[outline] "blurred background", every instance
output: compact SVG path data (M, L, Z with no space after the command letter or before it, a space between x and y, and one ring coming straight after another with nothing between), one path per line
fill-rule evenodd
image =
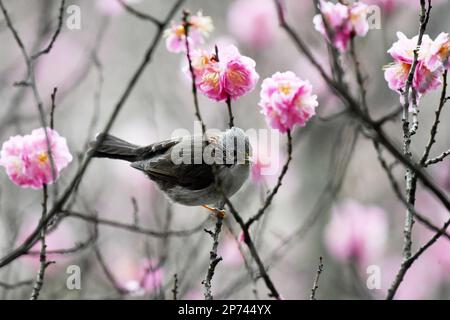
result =
M317 299L380 299L384 297L400 265L405 210L393 192L370 141L356 133L354 122L345 116L332 116L344 108L278 25L273 0L234 0L225 1L187 0L182 7L212 17L215 28L204 47L230 43L235 44L241 53L254 59L261 79L256 89L233 104L236 125L244 129L266 129L267 125L258 106L260 82L277 71L293 70L300 78L310 80L319 99L318 115L304 127L295 129L293 161L282 186L266 214L251 230L261 256L278 290L285 299L309 299L320 256L324 265L317 293ZM72 206L73 210L111 220L155 230L191 230L187 235L159 238L100 224L95 236L92 223L72 217L65 218L48 237L49 259L55 261L47 270L41 297L45 299L99 299L104 298L171 299L175 273L177 274L180 299L202 299L212 240L202 228L213 229L215 221L205 209L170 204L153 183L123 162L95 159L84 177ZM67 5L78 5L81 10L81 30L71 30L64 26L50 53L41 57L36 64L36 84L49 111L52 88L58 88L54 128L66 138L74 160L57 181L60 189L64 188L76 172L88 141L103 128L156 31L155 25L129 14L116 0L68 1ZM162 40L151 62L120 113L111 133L136 144L149 144L170 137L174 130L183 128L193 132L194 110L190 84L182 70L186 63L185 55L168 53ZM381 9L381 28L371 30L366 37L357 39L357 48L368 89L370 112L375 119L394 109L399 104L398 95L389 89L384 79L382 67L391 61L387 52L400 30L411 38L418 31L418 1L370 0ZM1 16L0 25L0 143L17 134L27 134L40 125L36 106L30 88L13 86L14 82L25 78L26 69L19 49ZM268 292L245 245L239 241L239 228L229 214L220 238L219 253L224 259L217 267L212 288L215 299L264 299ZM13 185L2 167L0 173L0 257L19 245L36 226L41 212L41 192ZM423 255L408 273L397 294L400 299L433 299L450 298L450 243L443 238ZM57 24L59 1L5 0L5 4L27 48L34 52L48 43ZM241 216L248 218L257 211L267 190L274 185L285 158L285 137L281 136L279 149L261 147L250 179L232 199ZM31 252L0 270L0 299L28 299L39 265L39 257ZM286 0L287 19L324 65L328 64L327 52L323 37L313 27L314 6L307 0ZM428 137L440 93L438 89L421 100L419 130L413 141L413 152L421 154ZM200 107L207 127L223 129L227 127L227 107L200 95ZM449 29L450 0L435 1L427 33L433 38ZM446 219L447 212L419 185L416 206L438 226ZM170 9L173 1L128 0L132 7L162 19ZM450 142L449 113L444 109L441 125L432 156L447 150ZM445 161L427 170L450 195L450 163ZM71 290L66 287L67 269L72 264L81 269L81 290ZM414 227L413 242L416 249L432 235L417 222ZM259 171L269 161L277 161L278 172L270 176L260 176ZM386 127L398 141L402 138L399 119ZM347 80L354 85L352 65L343 57ZM374 288L366 284L375 269L381 282ZM403 186L403 168L397 165L395 174ZM182 20L180 11L175 20Z

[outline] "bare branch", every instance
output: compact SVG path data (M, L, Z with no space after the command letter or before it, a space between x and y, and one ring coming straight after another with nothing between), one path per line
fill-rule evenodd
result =
M200 224L192 229L182 230L169 230L162 232L160 232L153 230L140 227L134 224L127 224L111 220L103 219L92 215L87 215L80 213L72 211L61 211L65 216L77 218L95 224L109 226L114 227L132 232L146 235L160 238L164 238L169 236L174 237L187 237L193 234L202 230L204 225L209 218L205 220Z
M58 200L49 212L45 220L40 223L24 242L1 259L0 260L0 269L27 252L39 239L39 234L43 227L47 224L62 210L76 188L81 181L93 157L87 156L77 173ZM155 50L161 39L164 28L160 28L152 40L145 54L143 59L132 76L119 100L116 104L102 132L103 134L108 133L131 93L151 59ZM168 25L170 21L185 0L177 0L164 21L164 26ZM1 0L0 1L0 8L4 8Z
M153 23L159 28L163 28L165 24L163 23L165 22L160 21L156 18L146 13L144 13L133 8L133 7L126 3L122 0L117 0L127 12L131 14L140 19L149 21Z
M311 291L310 300L316 300L316 292L318 288L319 279L324 267L323 264L322 257L319 258L319 263L318 267Z
M204 295L206 300L213 300L213 297L211 289L211 282L214 275L215 269L218 264L222 259L217 253L219 242L219 236L221 231L223 219L222 217L218 215L217 220L215 227L215 232L206 232L212 236L213 242L212 250L210 252L210 262L207 273L206 278L203 282L205 289Z
M289 129L287 132L287 157L286 161L278 178L276 186L272 190L267 197L264 203L257 213L253 216L245 223L245 226L248 230L252 224L260 219L263 215L265 211L271 204L274 197L277 193L282 184L283 179L287 172L289 167L289 165L292 159L292 137Z
M40 261L40 266L34 283L33 288L31 295L30 300L37 300L39 296L41 290L44 283L45 270L52 262L47 262L46 255L46 243L45 239L46 235L46 228L44 227L41 232L41 238ZM47 186L43 184L43 189L42 214L41 221L45 219L47 212L47 203L48 199Z
M196 77L195 72L193 68L191 54L189 41L188 41L190 26L190 12L184 9L183 14L183 25L185 32L185 41L186 57L188 61L189 69L190 74L192 79L192 85L191 87L193 95L195 111L195 115L201 125L203 135L206 131L206 128L200 112L200 109L198 99L196 81Z
M61 0L58 19L58 24L54 34L53 35L47 47L40 51L32 55L30 59L35 60L44 54L48 54L51 50L57 38L61 31L63 22L64 10L65 4L65 0Z

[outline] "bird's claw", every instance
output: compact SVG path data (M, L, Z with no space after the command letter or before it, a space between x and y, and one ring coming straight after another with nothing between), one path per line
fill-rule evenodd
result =
M224 219L226 216L226 214L225 210L221 210L216 208L211 207L207 205L203 205L204 209L205 208L214 214L217 218Z

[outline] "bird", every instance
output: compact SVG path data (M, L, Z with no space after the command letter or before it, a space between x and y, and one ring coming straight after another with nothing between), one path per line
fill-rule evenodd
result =
M243 130L237 127L233 127L225 131L209 131L203 135L189 135L165 140L145 146L136 145L109 134L101 133L89 144L88 156L95 158L105 158L123 160L129 162L132 168L142 171L174 202L188 206L202 206L222 218L225 216L224 208L225 200L224 195L228 198L234 195L241 187L249 176L252 149L248 137Z

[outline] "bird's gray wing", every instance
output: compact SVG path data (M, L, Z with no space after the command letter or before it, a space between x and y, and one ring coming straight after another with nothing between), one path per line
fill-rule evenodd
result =
M150 159L160 154L162 154L166 152L171 148L180 142L183 138L173 138L149 145L144 147L140 147L136 152L138 154L137 159L139 161L143 160Z
M181 186L188 189L197 190L205 188L215 182L211 165L206 163L201 159L201 163L195 162L195 155L202 155L204 148L211 144L216 144L218 140L218 136L212 135L205 139L198 137L191 136L182 138L177 140L169 140L165 142L161 142L160 146L149 146L147 151L143 153L142 160L131 163L131 166L144 172L152 179L162 184L168 188L176 186ZM190 159L190 161L174 164L173 157L174 148L180 152L178 155L184 159Z

